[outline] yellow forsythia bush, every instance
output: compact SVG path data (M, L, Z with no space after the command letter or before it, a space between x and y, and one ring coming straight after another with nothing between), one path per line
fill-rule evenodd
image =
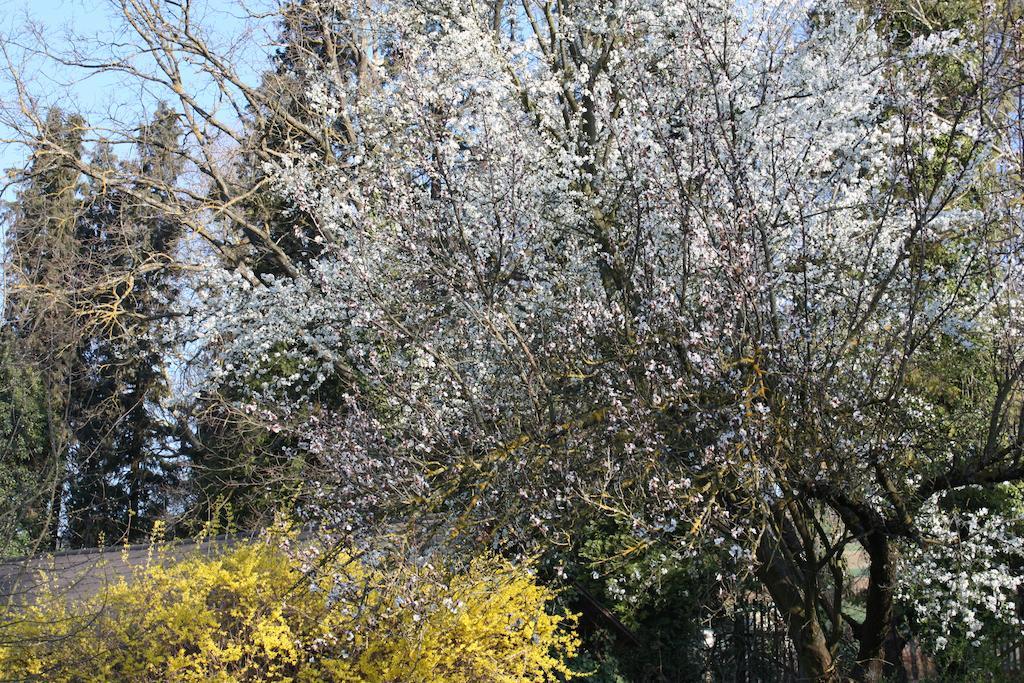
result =
M480 558L459 572L405 561L367 563L347 554L296 561L273 543L248 543L211 558L197 555L177 562L152 562L79 604L69 606L59 594L44 595L31 606L10 614L0 626L0 679L52 681L303 681L501 683L563 680L572 676L563 662L575 654L578 642L572 630L575 618L551 613L552 590L537 584L529 572L496 557Z

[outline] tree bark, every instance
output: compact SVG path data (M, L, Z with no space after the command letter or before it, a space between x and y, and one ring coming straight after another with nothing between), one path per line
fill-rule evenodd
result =
M759 566L756 573L759 579L768 591L787 624L788 634L796 649L798 661L798 680L802 683L837 683L839 679L834 660L824 632L819 622L816 611L801 588L802 580L798 571L787 563L780 550L773 542L770 534L765 534L758 547Z
M856 666L853 679L867 683L879 683L889 667L899 665L899 662L887 662L885 654L885 647L893 622L893 570L891 553L888 540L882 532L872 530L862 542L870 560L869 571L869 580L865 603L866 612L864 622L858 630L859 649Z

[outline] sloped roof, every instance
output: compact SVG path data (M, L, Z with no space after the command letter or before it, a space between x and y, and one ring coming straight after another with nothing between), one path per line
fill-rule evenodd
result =
M0 605L5 606L28 604L47 586L58 595L63 595L70 603L86 599L97 593L102 587L128 577L134 568L146 565L149 561L174 562L196 554L214 556L257 536L258 531L215 536L203 541L174 541L156 546L149 542L135 545L69 550L31 556L0 560Z

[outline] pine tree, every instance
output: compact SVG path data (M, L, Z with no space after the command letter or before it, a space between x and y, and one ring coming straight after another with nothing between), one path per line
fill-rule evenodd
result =
M92 179L85 190L85 207L76 232L82 255L82 268L92 269L91 280L105 284L97 288L93 304L99 316L95 335L79 347L79 363L88 370L75 378L76 405L73 420L76 439L68 498L68 535L74 544L89 546L105 540L141 538L148 534L154 521L164 516L179 479L180 462L170 440L173 432L160 412L159 401L170 393L163 354L154 336L155 326L177 294L169 269L181 232L179 224L132 200L129 194ZM181 131L174 113L161 105L151 122L141 128L139 142L139 173L162 181L146 190L158 194L171 193L182 168L177 152ZM94 151L94 167L114 169L118 162L107 145L100 145Z
M87 546L146 536L154 521L164 516L178 482L180 461L172 445L172 432L158 405L169 392L164 354L154 336L157 324L177 295L171 268L182 229L113 179L134 174L162 180L158 185L147 181L145 192L171 193L183 166L178 160L180 127L170 109L160 106L152 121L140 127L136 166L120 161L108 143L97 142L87 155L94 173L83 183L78 170L86 159L83 141L85 120L51 109L21 184L21 191L10 209L6 266L9 295L5 301L4 345L0 376L0 424L9 447L0 486L24 490L36 503L17 502L21 538L46 535L49 545Z
M247 136L238 171L246 213L263 226L280 252L269 251L254 241L247 261L257 277L290 278L282 258L292 267L304 267L322 255L324 239L313 216L269 190L270 180L262 162L305 153L343 163L357 151L351 122L326 124L307 96L315 82L341 102L357 91L368 70L367 51L357 49L354 27L359 17L345 16L339 9L307 0L295 0L281 10L279 48L273 56L273 68L263 74L260 86L262 106L255 102L247 112ZM266 521L273 510L296 493L306 463L297 459L297 443L254 424L250 417L230 406L240 396L223 393L207 397L191 424L181 424L183 440L191 464L193 499L192 514L198 521L254 527ZM325 383L321 396L322 407L336 408L345 383L336 378ZM266 368L269 374L285 372L285 368ZM325 82L323 74L335 74L335 78Z
M274 107L250 108L249 152L242 167L242 176L250 187L264 186L268 180L260 158L278 159L299 153L342 159L354 152L354 132L343 123L327 124L318 113L311 112L309 90L314 83L326 89L328 95L342 102L346 101L347 91L366 69L365 56L354 49L352 37L352 17L344 16L339 9L304 0L299 0L290 4L281 14L279 49L273 57L274 68L263 75L261 89L267 96L264 101L274 103ZM247 208L266 225L271 236L293 263L304 264L316 258L322 251L315 219L303 210L289 205L272 191L253 194ZM259 254L254 264L256 273L282 274L281 266L266 254ZM348 83L341 79L323 79L323 73L348 75Z
M0 454L0 476L3 480L4 535L8 540L4 553L52 548L57 538L61 485L65 475L67 450L72 440L67 418L72 401L68 380L74 376L80 326L69 291L76 264L75 227L80 211L78 162L82 155L83 118L51 108L33 145L27 169L16 178L21 190L4 215L7 226L4 271L6 283L0 355L0 438L6 446Z

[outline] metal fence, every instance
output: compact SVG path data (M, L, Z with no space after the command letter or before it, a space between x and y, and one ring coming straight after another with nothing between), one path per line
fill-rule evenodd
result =
M797 683L799 679L796 652L789 638L785 621L771 602L760 596L751 595L735 606L731 613L713 619L705 641L704 680L719 683ZM895 679L909 683L936 682L943 680L936 672L933 662L915 639L905 643L900 664L902 671ZM1003 678L996 674L996 680L1024 680L1024 634L999 649ZM1024 588L1021 597L1021 612L1024 617Z
M788 636L785 622L771 603L763 600L748 598L737 604L731 614L712 621L713 642L707 654L707 680L723 683L791 683L797 680L797 666L796 653Z
M1004 650L1002 654L1004 670L1008 674L1018 675L1024 680L1024 642L1020 642Z

